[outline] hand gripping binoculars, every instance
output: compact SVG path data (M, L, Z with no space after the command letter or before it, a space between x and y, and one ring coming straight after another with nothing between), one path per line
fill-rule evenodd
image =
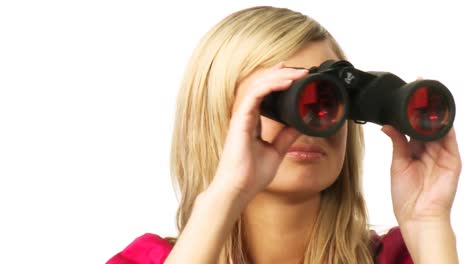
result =
M389 72L367 71L367 72L356 69L350 62L343 60L338 61L327 60L318 67L311 67L307 76L292 83L289 89L272 93L266 96L261 104L260 111L262 115L294 128L304 134L317 137L324 137L335 133L343 124L346 119L362 124L369 122L381 125L389 124L410 137L425 141L432 141L441 138L449 131L453 124L455 116L455 103L452 95L446 86L435 80L419 80L407 83L397 76Z

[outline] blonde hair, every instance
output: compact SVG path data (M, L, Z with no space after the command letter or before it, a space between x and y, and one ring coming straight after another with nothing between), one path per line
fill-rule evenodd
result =
M339 59L345 59L343 52L331 34L318 23L305 15L288 9L262 6L241 10L226 17L207 33L196 48L188 64L178 97L171 153L171 171L174 183L180 196L180 204L177 214L177 222L179 233L183 230L190 216L197 195L207 188L215 174L227 131L238 82L259 67L268 67L285 60L311 41L328 41ZM304 254L304 263L373 263L370 244L366 210L361 189L361 167L364 145L361 127L348 121L347 147L342 171L334 184L322 192L321 208ZM241 217L235 224L232 232L227 239L220 255L219 263L248 263L242 239Z

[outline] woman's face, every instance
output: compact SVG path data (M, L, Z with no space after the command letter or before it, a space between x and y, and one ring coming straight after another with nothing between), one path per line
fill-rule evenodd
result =
M269 192L308 195L312 193L317 193L329 187L337 178L342 168L345 154L347 134L347 121L335 134L328 137L313 137L302 134L291 146L288 152L280 165L276 175L265 191ZM323 62L330 59L339 60L331 49L327 41L312 42L306 46L289 59L285 61L286 67L295 67L310 68L314 66L318 66ZM261 120L262 130L261 135L263 140L272 142L284 125L271 119L261 116ZM246 91L250 85L263 70L259 69L251 74L239 84L235 101L233 111L244 96Z

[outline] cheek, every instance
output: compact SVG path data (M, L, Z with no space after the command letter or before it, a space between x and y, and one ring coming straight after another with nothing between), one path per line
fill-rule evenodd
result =
M284 125L271 119L262 116L260 117L262 129L261 132L262 139L266 141L271 143L276 136L281 130L284 126Z

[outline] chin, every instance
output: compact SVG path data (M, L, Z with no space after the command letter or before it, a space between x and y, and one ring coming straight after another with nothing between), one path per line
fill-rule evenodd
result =
M272 182L267 186L266 191L277 193L291 194L295 193L313 195L317 194L324 190L333 184L337 178L338 172L334 173L329 170L325 170L313 165L310 166L304 165L285 164L283 163Z

